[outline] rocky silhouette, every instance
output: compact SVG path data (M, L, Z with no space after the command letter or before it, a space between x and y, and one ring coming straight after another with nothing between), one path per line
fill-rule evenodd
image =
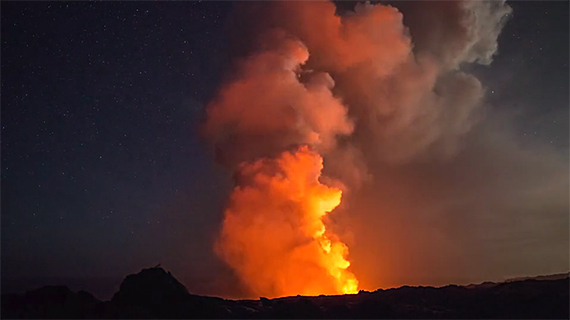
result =
M479 285L461 286L452 285L440 288L404 286L400 288L370 292L362 291L354 295L307 297L301 296L273 299L261 298L257 300L233 300L193 295L175 278L161 267L154 267L126 277L110 301L100 301L85 291L74 292L63 286L47 286L21 294L2 294L1 318L224 318L428 318L506 318L569 319L569 274L509 281L501 283L486 282Z

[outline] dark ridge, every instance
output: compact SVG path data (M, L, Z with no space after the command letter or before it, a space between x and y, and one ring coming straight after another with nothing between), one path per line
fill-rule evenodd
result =
M376 319L393 318L420 318L427 319L444 318L465 319L470 318L569 319L569 277L557 275L495 283L487 282L477 285L462 286L452 285L437 288L404 286L396 289L378 290L373 292L361 291L354 295L325 296L311 297L300 296L269 299L262 297L258 300L233 300L193 295L169 272L157 266L126 277L110 301L100 301L86 291L74 292L64 286L47 286L21 294L2 294L1 300L2 304L1 313L2 318L50 318L54 319L87 318L235 318L372 318Z

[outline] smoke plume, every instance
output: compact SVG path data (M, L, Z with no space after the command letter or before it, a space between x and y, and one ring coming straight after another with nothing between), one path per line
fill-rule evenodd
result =
M322 218L340 204L341 190L322 185L318 180L322 169L322 158L315 152L311 151L305 146L295 152L285 152L276 159L263 159L253 163L243 163L239 170L241 178L231 197L229 206L226 212L223 229L217 249L221 257L236 269L239 276L246 280L248 285L254 293L274 297L299 294L310 295L345 293L354 293L357 285L354 275L346 270L350 263L344 259L347 248L343 243L335 240L333 234L327 234Z
M498 47L497 39L512 9L502 1L397 2L398 9L390 5L359 3L344 12L329 1L282 1L241 5L236 25L236 51L241 53L234 69L207 108L208 116L204 131L216 150L216 159L234 172L236 185L227 208L216 253L236 271L247 287L259 295L309 294L355 292L357 281L370 289L398 282L399 277L418 274L417 281L425 281L416 265L421 264L436 276L450 271L443 260L456 261L467 274L474 275L477 268L465 265L467 249L473 255L481 254L474 244L481 239L474 233L488 226L478 216L498 210L497 200L484 190L500 182L501 175L492 177L492 172L508 172L521 178L520 186L528 186L525 161L517 162L517 155L526 156L523 149L510 143L509 136L494 122L486 122L485 87L470 71L469 65L491 63ZM536 160L533 165L543 168L547 180L565 169L560 158L554 154L548 161ZM558 193L552 203L555 218L564 208ZM522 188L508 193L515 202L523 193L535 195L534 191ZM465 228L471 220L472 230L456 231L454 221L462 221ZM504 145L510 148L507 158L499 151ZM475 158L479 156L486 157L481 167ZM559 181L561 189L567 188L567 182ZM492 178L481 180L480 174ZM329 217L324 215L338 207Z

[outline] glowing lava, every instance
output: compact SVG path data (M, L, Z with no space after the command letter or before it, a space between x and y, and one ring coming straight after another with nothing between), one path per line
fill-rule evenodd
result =
M275 159L264 159L251 163L243 163L238 170L238 186L233 190L229 206L226 211L221 234L216 246L216 251L237 273L255 295L271 297L298 295L308 295L356 293L358 289L358 282L354 274L347 270L350 264L345 258L348 252L347 246L338 240L336 236L327 230L322 220L324 216L340 204L342 194L341 190L321 184L319 180L323 166L322 156L305 146L293 152L285 152Z

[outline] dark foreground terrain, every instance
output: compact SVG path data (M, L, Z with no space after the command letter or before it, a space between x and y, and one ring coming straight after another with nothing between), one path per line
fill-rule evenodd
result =
M168 272L161 268L150 268L126 277L119 290L110 301L100 301L88 292L82 291L75 293L63 286L47 286L21 294L2 294L1 317L5 318L346 318L500 318L569 319L569 282L568 275L549 280L526 279L497 284L491 283L466 286L448 286L440 288L426 287L408 287L370 292L361 291L358 295L304 297L300 296L276 299L244 300L238 301L192 295Z

